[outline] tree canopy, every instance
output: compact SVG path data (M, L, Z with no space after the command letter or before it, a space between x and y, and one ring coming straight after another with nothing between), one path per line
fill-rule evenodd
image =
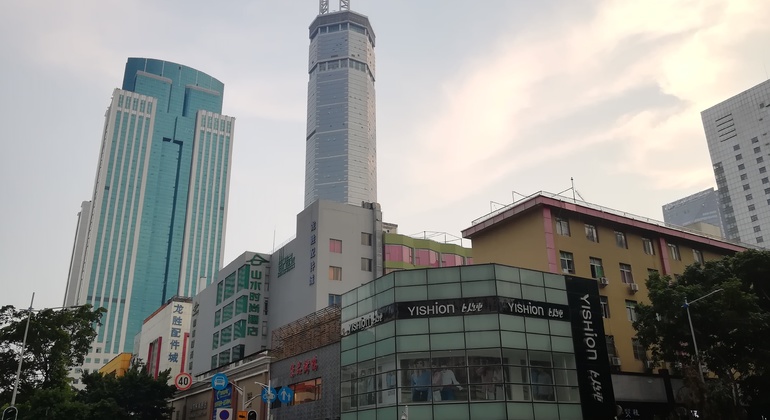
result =
M684 300L691 302L689 309L701 362L710 377L702 387L702 395L695 399L703 412L722 412L717 406L744 404L751 405L764 403L763 398L770 389L770 325L770 252L749 250L725 258L687 267L680 277L673 279L667 276L651 275L647 282L650 304L640 304L637 310L637 320L634 324L640 342L650 350L654 360L669 362L674 369L686 374L690 372L699 382L699 377L694 345ZM690 388L697 388L694 383Z

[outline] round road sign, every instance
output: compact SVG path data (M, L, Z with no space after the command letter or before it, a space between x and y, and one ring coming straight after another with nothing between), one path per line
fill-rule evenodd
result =
M187 390L191 387L193 382L190 373L179 373L175 378L175 384L177 389L181 391Z

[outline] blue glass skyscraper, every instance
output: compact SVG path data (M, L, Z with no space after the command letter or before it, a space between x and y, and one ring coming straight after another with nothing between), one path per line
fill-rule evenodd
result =
M139 332L144 319L174 295L190 296L215 279L223 257L234 124L234 118L221 115L224 86L222 82L193 68L166 61L142 58L130 58L126 65L122 88L114 91L107 113L89 217L79 222L78 233L87 232L85 246L75 247L73 262L81 265L71 269L65 305L88 304L108 309L84 368L99 367L119 353L132 350L134 337Z

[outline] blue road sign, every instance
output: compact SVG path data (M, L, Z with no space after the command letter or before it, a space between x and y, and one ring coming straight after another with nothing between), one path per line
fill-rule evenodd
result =
M214 374L211 379L212 388L219 391L226 389L229 384L228 378L225 374L221 373Z
M263 390L261 396L263 401L267 403L271 403L277 398L277 394L275 388L271 387L263 387Z
M289 404L293 399L294 395L294 391L291 389L287 387L282 387L280 391L278 391L278 398L281 403L285 404Z

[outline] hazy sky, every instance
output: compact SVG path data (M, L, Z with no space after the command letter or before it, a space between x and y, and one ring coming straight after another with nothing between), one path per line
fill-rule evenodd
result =
M399 232L445 231L457 236L472 220L490 212L490 202L511 203L513 191L527 195L541 190L555 192L569 188L571 176L585 201L661 220L660 205L715 185L699 112L766 79L770 61L768 50L770 2L753 0L538 1L490 0L352 0L352 9L369 16L375 31L379 197L386 221L399 224ZM120 86L127 57L140 56L174 61L203 71L225 82L224 113L236 118L225 263L246 250L267 252L294 235L297 214L303 207L307 80L308 27L319 9L316 0L229 1L4 0L0 4L0 119L2 150L0 157L0 304L28 305L31 292L37 292L35 308L62 305L80 202L91 198L106 109L113 89Z

